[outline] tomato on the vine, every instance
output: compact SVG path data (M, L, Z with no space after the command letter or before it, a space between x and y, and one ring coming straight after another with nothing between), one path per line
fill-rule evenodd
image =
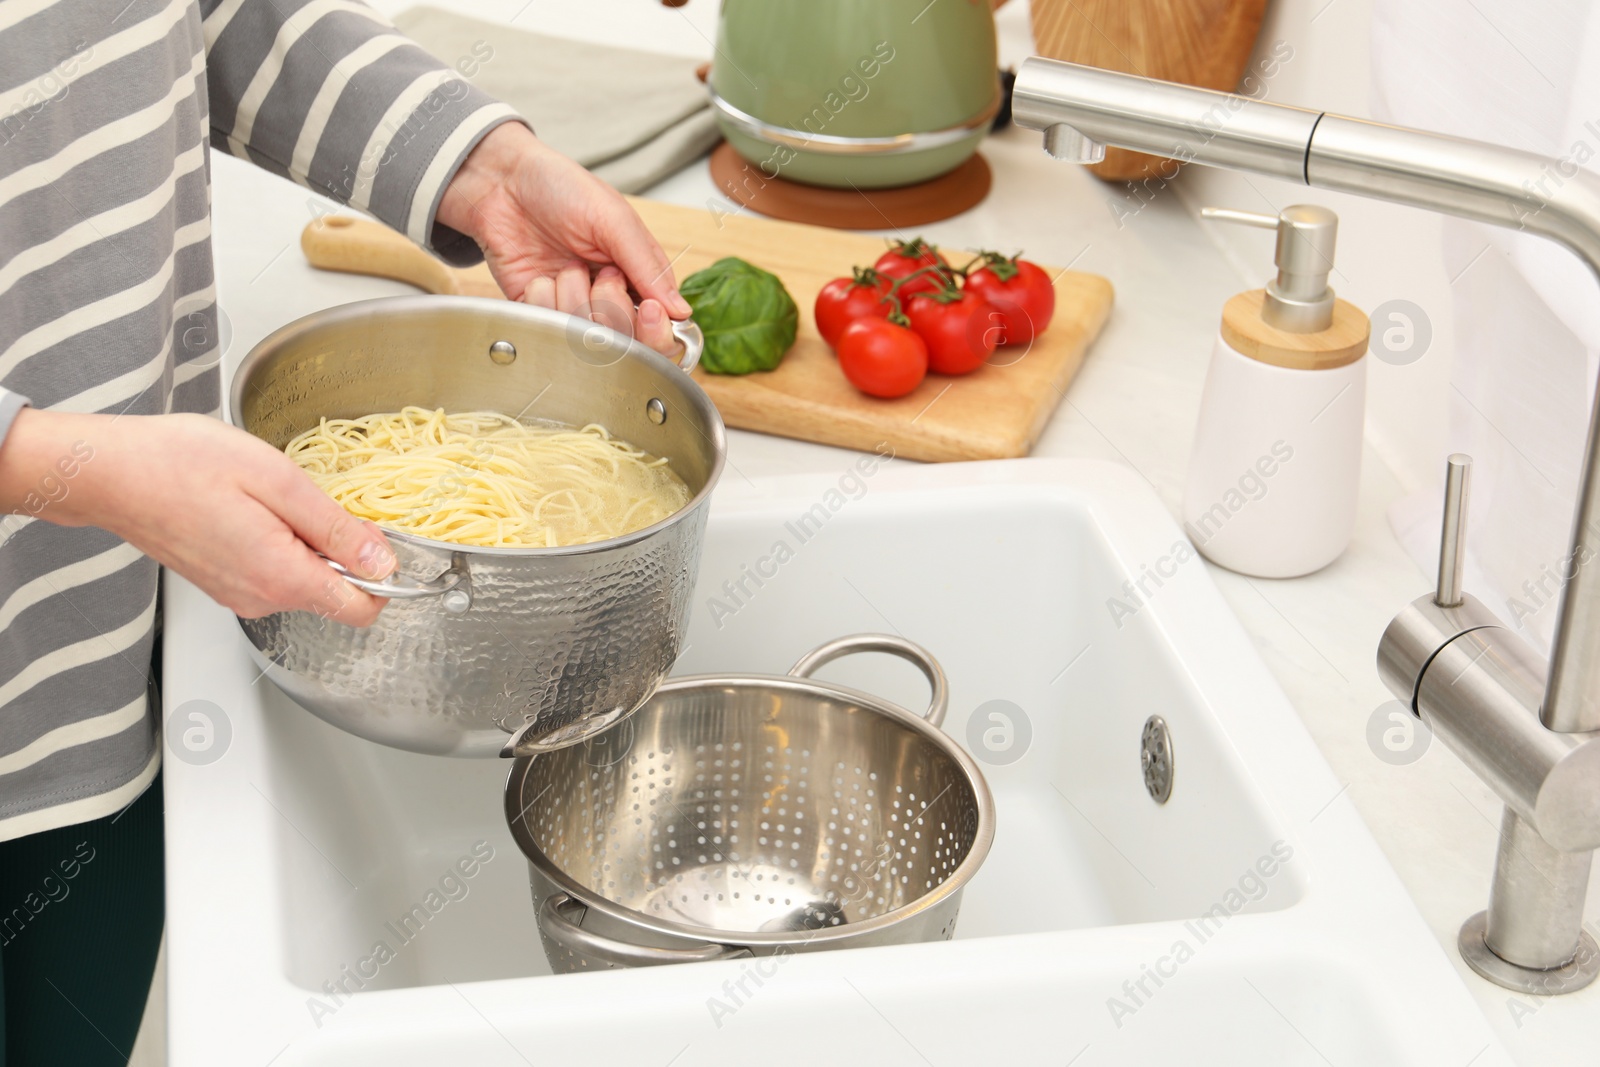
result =
M923 340L909 328L876 318L858 319L846 327L841 335L837 350L840 367L847 379L863 393L880 398L896 398L912 392L924 379L928 365L928 350Z
M930 269L948 267L938 248L919 237L909 242L898 241L875 262L874 267L877 272L898 281L909 278L898 287L898 294L903 299L916 293L940 289L945 284L937 271ZM911 277L915 273L923 270L928 272Z
M1016 257L1007 257L994 252L982 252L979 258L986 264L980 269L967 271L966 288L986 298L997 310L1000 329L999 344L1029 343L1048 326L1055 308L1055 291L1049 276L1036 265Z
M950 288L939 292L918 294L906 302L906 314L913 330L927 345L929 369L939 374L960 375L969 373L986 362L995 349L999 334L999 312L988 300L973 291Z
M897 306L890 292L893 280L872 268L855 268L852 277L837 278L825 285L818 295L814 309L814 316L820 335L832 347L837 346L840 334L852 322L862 318L888 318Z

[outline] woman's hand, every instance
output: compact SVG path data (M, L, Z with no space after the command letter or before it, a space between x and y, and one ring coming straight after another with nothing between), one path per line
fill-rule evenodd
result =
M0 446L0 509L62 525L103 527L180 574L241 617L256 617L284 610L308 610L350 625L371 625L385 602L343 581L316 553L321 552L365 579L391 574L396 558L378 528L347 513L286 456L264 442L210 417L189 414L115 417L23 409Z
M439 221L470 236L480 245L496 281L509 298L557 309L607 325L667 354L677 348L668 317L687 318L692 311L680 295L666 254L621 195L576 163L540 142L524 125L510 121L494 129L476 146L444 193L438 213ZM628 292L629 282L642 300L636 312Z

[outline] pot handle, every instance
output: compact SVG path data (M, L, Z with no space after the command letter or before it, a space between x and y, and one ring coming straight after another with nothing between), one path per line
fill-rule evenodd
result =
M383 580L371 580L358 577L347 568L331 559L323 558L329 567L353 586L375 596L398 600L413 600L440 596L442 607L451 614L464 614L471 606L472 598L466 559L462 553L452 553L450 567L434 579L423 581L401 575L393 575Z
M800 658L788 672L791 677L808 678L820 667L844 656L861 652L880 652L895 655L917 666L929 681L932 690L929 708L922 714L925 720L935 726L941 726L948 708L948 685L945 673L936 659L923 647L901 637L884 634L859 634L842 637L819 646Z
M538 911L538 922L542 933L562 948L581 956L587 956L611 964L627 967L710 961L747 957L753 955L747 947L708 943L694 948L670 949L639 945L613 939L582 929L580 925L587 914L587 907L565 893L556 892L543 900Z
M684 351L677 361L680 368L686 373L693 371L698 364L704 351L705 341L701 328L691 319L672 322L671 327L673 335L684 345Z

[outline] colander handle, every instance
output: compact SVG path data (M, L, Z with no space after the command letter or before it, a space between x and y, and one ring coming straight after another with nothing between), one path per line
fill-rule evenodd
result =
M942 667L930 653L919 645L898 636L883 634L858 634L840 638L819 646L803 656L787 673L793 677L807 678L824 665L847 655L862 652L879 652L895 655L917 666L929 681L932 693L929 706L922 717L933 726L941 726L948 708L948 683Z
M538 922L543 934L567 951L611 964L628 967L722 960L752 956L748 947L709 943L692 948L670 949L639 945L609 938L581 928L581 924L588 910L582 903L564 893L558 892L544 898L538 912Z

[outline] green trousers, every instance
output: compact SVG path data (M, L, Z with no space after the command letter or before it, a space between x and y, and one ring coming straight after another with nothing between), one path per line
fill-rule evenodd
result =
M162 779L159 775L145 792L120 814L0 843L0 984L3 988L1 1067L96 1067L126 1064L141 1021L158 953L164 913L164 868Z

